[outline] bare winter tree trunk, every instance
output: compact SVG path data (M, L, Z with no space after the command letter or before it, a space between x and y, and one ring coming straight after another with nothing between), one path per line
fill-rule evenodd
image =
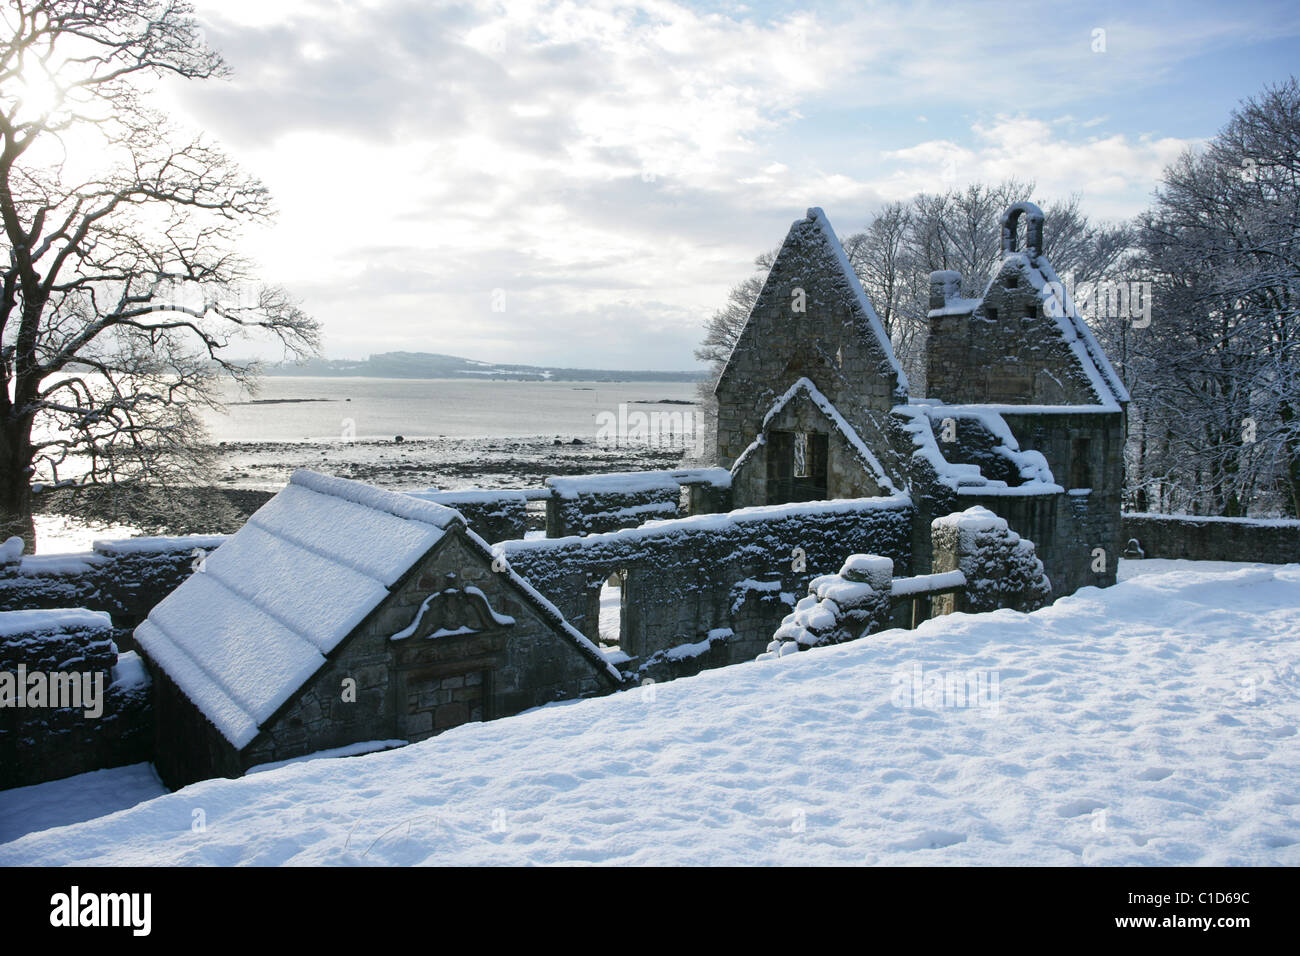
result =
M32 494L30 484L30 424L7 422L0 426L0 542L16 535L22 538L28 551L35 550L35 529L32 514Z

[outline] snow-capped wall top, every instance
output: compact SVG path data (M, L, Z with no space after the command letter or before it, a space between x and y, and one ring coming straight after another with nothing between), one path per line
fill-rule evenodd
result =
M173 552L187 552L195 549L210 550L222 544L229 536L221 534L203 535L161 536L141 536L119 539L96 539L92 545L93 551L100 554L113 555L138 554L161 554Z
M0 637L11 637L22 634L45 633L56 633L71 630L109 630L113 627L110 614L81 608L57 608L53 609L32 609L0 612Z
M961 512L956 512L932 520L932 528L948 527L967 532L1005 531L1009 526L1005 520L983 506L974 506Z
M673 491L686 484L706 484L718 488L730 487L731 473L721 467L664 471L628 472L572 476L555 476L546 478L544 484L560 497L572 499L584 494L618 493L629 494L660 490Z
M387 596L390 587L441 539L450 525L462 522L457 512L437 504L355 482L299 470L287 485L207 558L200 569L155 607L134 634L143 649L237 749L251 743L261 726L325 661L325 656Z

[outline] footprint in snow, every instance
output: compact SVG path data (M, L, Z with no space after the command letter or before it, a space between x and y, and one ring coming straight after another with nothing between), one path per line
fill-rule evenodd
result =
M1172 769L1163 767L1152 767L1142 771L1137 774L1137 779L1145 781L1158 781L1163 780L1170 776L1174 771Z
M1062 817L1075 817L1084 815L1107 806L1103 802L1088 798L1080 798L1061 805L1057 810L1058 815Z
M966 835L950 831L938 830L924 832L910 839L893 845L892 849L912 851L930 849L941 849L967 840Z

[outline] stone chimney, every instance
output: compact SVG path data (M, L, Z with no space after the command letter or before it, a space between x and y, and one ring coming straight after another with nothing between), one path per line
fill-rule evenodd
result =
M961 274L953 270L941 270L930 273L929 310L945 309L949 301L960 296L961 284Z

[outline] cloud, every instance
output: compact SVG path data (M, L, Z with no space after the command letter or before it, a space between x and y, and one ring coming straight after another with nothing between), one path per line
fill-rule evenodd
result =
M1243 42L1266 29L1295 32L1296 16L1285 9L1236 11L1230 20L1194 4L1144 23L1125 4L1096 15L1059 11L1047 23L1038 5L1013 0L942 7L847 2L773 14L733 3L695 8L672 0L516 0L430 4L425 0L200 0L207 38L235 67L233 82L166 88L173 109L208 129L269 186L282 213L277 227L249 237L248 249L325 324L327 353L340 358L393 347L458 353L493 360L689 368L700 325L808 205L823 205L842 232L853 231L883 200L979 179L1034 178L1045 196L1083 191L1085 210L1122 216L1140 209L1164 165L1190 140L1117 129L1096 116L1098 98L1125 96L1166 76L1191 54ZM503 287L518 311L491 313L488 295ZM1107 53L1091 52L1091 30L1107 29Z
M1012 178L1034 181L1040 195L1062 197L1076 192L1088 198L1087 209L1097 217L1126 218L1145 204L1163 169L1174 161L1185 149L1198 145L1200 140L1165 137L1111 135L1070 138L1057 124L1023 116L999 116L988 122L973 124L974 145L968 148L946 140L933 140L885 153L887 159L897 164L896 171L882 187L894 198L904 198L920 191L934 191L937 182L941 188L960 187L973 182L994 182Z

